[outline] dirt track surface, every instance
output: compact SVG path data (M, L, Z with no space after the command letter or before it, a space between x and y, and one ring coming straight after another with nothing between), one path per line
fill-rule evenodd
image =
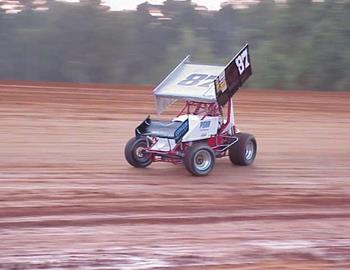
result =
M20 85L8 83L0 87L0 269L216 269L268 270L275 269L350 269L350 94L343 93L295 92L252 90L241 90L235 98L236 123L241 130L255 134L259 147L256 161L252 167L239 167L231 165L228 159L219 159L211 175L204 178L191 177L182 165L154 164L146 169L136 169L129 166L124 159L123 150L125 142L133 135L134 127L149 113L154 114L154 106L150 88L108 86ZM164 118L172 118L176 106Z

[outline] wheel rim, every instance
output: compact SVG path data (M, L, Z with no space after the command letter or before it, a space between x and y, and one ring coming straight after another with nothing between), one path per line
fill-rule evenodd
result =
M246 160L251 160L253 158L255 151L255 146L253 142L251 141L250 141L246 144L245 151L245 156Z
M138 145L135 149L135 153L134 151L135 157L135 158L141 162L147 162L149 158L149 153L148 155L145 151L145 146L147 145L142 144Z
M138 158L143 158L144 156L144 151L145 153L144 149L145 151L144 147L140 146L135 149L135 153Z
M205 150L199 150L195 155L194 160L194 164L197 170L203 171L207 170L210 166L212 162L212 158L209 152Z

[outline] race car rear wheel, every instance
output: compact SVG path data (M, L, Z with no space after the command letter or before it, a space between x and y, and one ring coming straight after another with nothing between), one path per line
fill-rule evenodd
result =
M140 168L144 168L148 166L152 163L152 155L149 153L145 153L145 149L148 145L147 138L143 137L135 137L131 139L130 139L126 145L124 151L125 157L129 164L135 167Z
M212 170L215 164L215 157L214 153L210 147L204 143L195 143L187 149L184 159L184 164L187 170L192 174L196 176L204 176L209 174Z
M235 135L238 139L238 141L229 148L229 155L230 159L233 164L243 166L247 166L253 163L255 159L257 151L257 145L256 140L253 135L245 133L239 133Z

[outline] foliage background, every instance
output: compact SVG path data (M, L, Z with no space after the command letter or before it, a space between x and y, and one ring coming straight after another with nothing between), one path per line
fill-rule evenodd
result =
M168 0L164 2L163 12L169 15L170 20L160 20L150 15L142 5L135 12L106 12L97 5L85 4L74 5L50 0L48 11L37 12L29 8L17 14L6 14L0 11L0 80L21 80L79 82L156 84L189 53L197 61L224 65L246 42L250 44L254 76L249 83L249 87L287 89L350 90L350 0L326 0L320 3L314 3L309 0L289 0L286 5L279 5L271 0L266 0L247 9L234 9L228 6L217 12L209 12L197 11L190 1L179 2Z

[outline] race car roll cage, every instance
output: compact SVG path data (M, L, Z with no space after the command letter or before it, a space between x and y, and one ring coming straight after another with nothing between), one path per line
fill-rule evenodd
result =
M227 129L227 128L231 122L232 102L231 97L227 103L227 120L219 128L217 134L207 139L208 146L213 150L217 158L220 158L228 155L226 150L228 150L232 145L238 141L238 138L233 135L237 132L237 128L233 125L231 129L231 135ZM158 142L159 138L147 136L149 140L147 140L148 146L144 149L145 153L152 155L152 162L169 162L175 164L183 163L182 162L186 150L193 142L185 142L179 141L172 150L164 151L152 150L152 146ZM201 120L208 116L221 116L224 120L223 107L217 103L213 103L190 101L186 101L186 102L182 109L177 116L178 117L186 112L189 115L200 115L200 113L205 113L201 116ZM169 149L171 149L170 139L168 139Z

